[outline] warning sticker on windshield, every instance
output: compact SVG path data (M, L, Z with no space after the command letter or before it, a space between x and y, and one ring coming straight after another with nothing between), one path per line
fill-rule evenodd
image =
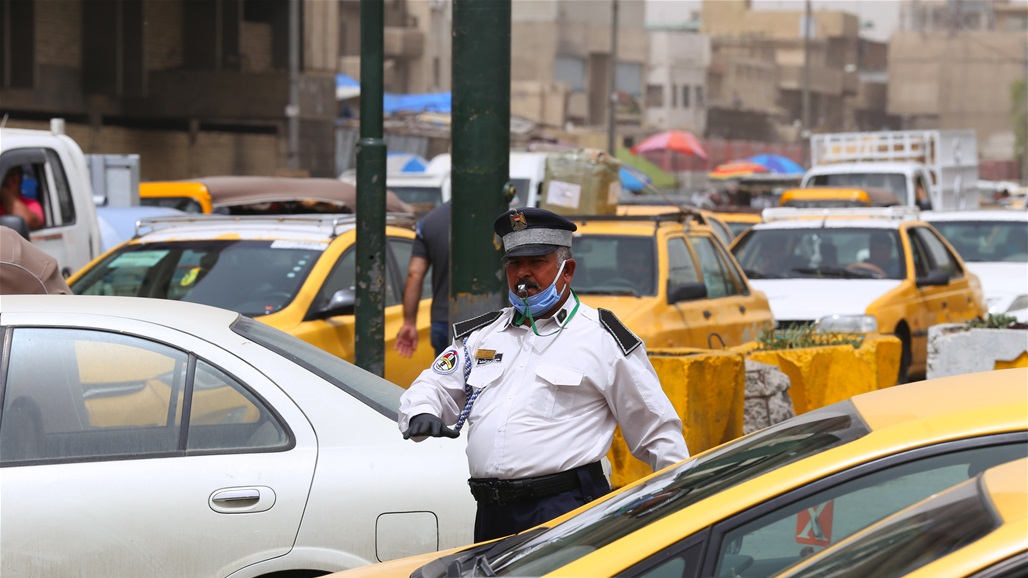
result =
M328 246L328 242L306 241L277 240L272 242L270 247L273 249L298 249L324 251Z

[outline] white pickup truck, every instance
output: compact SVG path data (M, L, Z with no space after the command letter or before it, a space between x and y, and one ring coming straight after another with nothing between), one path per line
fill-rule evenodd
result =
M935 210L973 209L979 206L979 194L977 190L978 168L976 137L973 130L909 130L856 133L838 133L811 135L811 166L802 179L801 187L885 188L893 192L906 205ZM919 196L919 189L925 192Z
M69 276L101 253L101 237L95 208L90 174L85 157L80 147L64 133L62 119L53 119L50 131L0 128L0 176L11 170L22 172L21 191L24 197L33 198L40 203L44 216L44 226L30 232L31 241L47 253L56 258L63 274ZM23 219L11 215L4 218Z

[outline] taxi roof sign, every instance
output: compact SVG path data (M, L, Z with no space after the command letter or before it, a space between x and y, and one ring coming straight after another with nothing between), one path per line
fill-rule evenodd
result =
M832 208L768 208L763 210L762 218L765 223L780 221L799 220L818 218L863 218L897 220L916 220L920 218L920 211L917 207L903 206L886 207Z

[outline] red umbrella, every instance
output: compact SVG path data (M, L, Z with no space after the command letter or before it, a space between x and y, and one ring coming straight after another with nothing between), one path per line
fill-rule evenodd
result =
M696 136L689 132L677 130L668 130L651 136L634 146L630 151L634 154L659 151L667 151L696 156L708 161L708 155Z
M719 165L712 170L708 175L710 179L717 179L722 180L752 175L756 173L765 173L769 172L767 168L761 164L745 160L738 160Z

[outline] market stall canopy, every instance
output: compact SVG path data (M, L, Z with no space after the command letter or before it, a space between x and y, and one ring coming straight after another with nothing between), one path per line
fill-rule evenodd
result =
M644 190L651 181L646 175L635 169L627 166L622 165L619 170L621 185L623 189L633 192L638 192Z
M760 173L769 173L768 169L762 165L746 160L737 160L719 165L712 170L708 175L709 178L715 180L722 180L735 179Z
M396 94L386 93L383 98L383 114L394 114L398 112L418 113L427 112L451 113L451 92L442 93L410 94Z
M358 81L351 77L345 74L340 73L336 75L336 100L343 100L356 97L360 95L360 85Z
M789 158L780 155L772 154L760 154L744 159L749 162L758 164L767 169L767 172L774 174L802 174L805 172L802 166Z
M696 136L689 131L669 130L648 137L630 149L633 154L652 152L667 152L693 156L708 160L708 154Z
M412 153L396 151L387 152L386 167L387 174L406 173L414 173L425 172L429 165L429 161L419 155Z

